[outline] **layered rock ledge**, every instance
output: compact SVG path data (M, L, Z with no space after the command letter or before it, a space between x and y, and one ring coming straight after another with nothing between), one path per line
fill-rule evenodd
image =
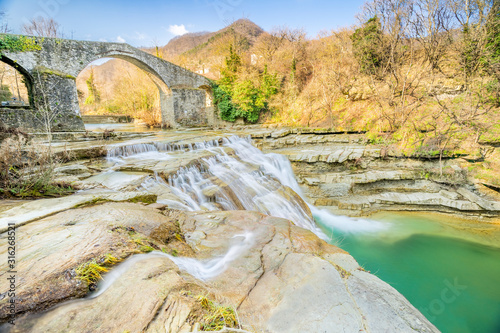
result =
M279 136L266 133L254 134L257 146L266 153L276 153L284 155L291 161L294 171L305 194L314 205L326 208L335 213L353 216L367 215L382 210L409 211L413 210L442 212L473 216L496 217L500 215L500 194L481 183L472 181L467 172L461 165L462 159L446 159L440 162L438 158L419 159L402 156L400 152L380 146L369 144L363 134L296 134L282 131Z

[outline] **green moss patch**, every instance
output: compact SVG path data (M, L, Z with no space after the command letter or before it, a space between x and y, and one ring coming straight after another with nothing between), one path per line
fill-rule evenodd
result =
M90 285L97 282L102 278L102 274L108 272L110 266L112 266L119 262L120 260L109 254L106 254L105 256L99 259L93 259L78 266L75 270L78 279L79 279Z
M57 76L63 78L71 79L75 79L77 78L69 74L61 72L62 71L53 70L43 66L37 66L35 69L38 73L48 75L52 75Z

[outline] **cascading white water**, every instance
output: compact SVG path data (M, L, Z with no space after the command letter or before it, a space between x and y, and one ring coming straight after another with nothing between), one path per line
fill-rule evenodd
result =
M268 215L284 218L292 221L298 226L311 230L321 238L328 238L316 224L309 212L330 229L334 228L341 229L345 232L373 232L387 227L383 224L368 220L354 220L350 218L334 215L325 210L321 210L308 203L295 177L291 164L285 156L277 154L265 154L251 144L251 139L234 136L222 139L221 147L218 140L189 144L155 143L116 147L108 152L108 159L119 163L125 162L127 158L142 159L168 159L171 152L207 150L216 156L203 159L203 166L181 168L175 175L168 178L168 183L157 176L149 178L142 186L146 189L157 185L167 187L180 201L175 201L168 199L158 201L172 207L189 211L208 210L236 210L241 209L258 211ZM223 147L231 148L234 154L227 154Z
M208 149L209 150L220 146L218 140L213 140L209 141L201 142L193 144L189 143L185 144L178 144L157 142L147 143L141 143L126 145L115 146L108 149L107 156L108 161L115 163L120 163L129 158L135 157L134 158L163 160L171 158L168 153L174 152L191 151Z
M264 154L259 150L250 144L250 139L244 140L237 137L232 137L224 140L224 144L233 148L240 159L247 162L260 165L263 170L267 173L278 179L283 184L293 189L307 204L307 200L302 191L296 179L289 161L285 156L277 154ZM355 219L343 216L336 216L325 210L321 210L313 205L308 204L313 216L321 220L321 222L329 227L329 229L340 229L344 232L376 232L387 228L387 224L371 220L363 219ZM317 236L323 237L322 233Z
M189 151L213 148L219 146L218 140L210 140L212 141L199 142L194 144L188 143L184 144L180 143L161 142L141 143L125 145L121 145L112 147L108 150L107 156L108 158L119 157L125 157L153 151L158 152L162 152Z
M312 231L322 238L326 238L307 211L306 204L294 194L300 192L300 188L294 177L290 163L285 157L275 154L264 154L251 145L250 139L243 139L236 136L229 139L223 139L223 145L233 149L237 156L230 156L221 149L216 151L218 156L203 159L206 169L194 167L180 169L175 176L169 178L169 184L173 190L177 194L194 210L201 208L209 210L234 210L240 207L246 210L258 211L271 216L281 217L292 221L297 225ZM225 185L229 190L216 191L215 204L211 203L209 198L204 194L206 189L219 188ZM204 149L210 149L215 152L211 147ZM231 193L232 199L227 193Z

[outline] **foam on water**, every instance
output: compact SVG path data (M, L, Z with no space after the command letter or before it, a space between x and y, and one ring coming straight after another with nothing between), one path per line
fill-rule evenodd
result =
M321 224L325 225L328 229L333 230L339 230L345 233L376 233L388 229L390 225L389 223L385 223L368 219L357 219L344 216L338 216L331 213L325 210L321 210L311 205L311 210L316 219L320 221Z

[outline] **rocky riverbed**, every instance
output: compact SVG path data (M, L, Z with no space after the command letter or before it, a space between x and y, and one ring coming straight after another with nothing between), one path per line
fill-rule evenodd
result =
M481 217L490 222L500 211L497 193L468 179L457 161L445 160L445 176L436 177L437 160L411 160L367 143L362 134L300 133L292 131L252 128L237 131L183 132L137 137L132 141L115 142L106 148L107 159L96 157L72 162L57 169L58 178L79 186L83 191L69 197L33 201L0 203L1 255L7 259L9 225L16 224L17 264L15 312L10 311L9 281L0 278L0 315L6 332L188 332L229 327L225 332L326 332L342 330L346 332L437 332L436 328L395 289L360 267L348 253L324 241L325 235L315 227L309 202L337 214L366 215L379 210L429 210ZM253 137L255 145L267 153L278 153L290 159L298 184L285 160L274 154L264 155L247 147L244 142L223 140L235 134ZM97 147L85 147L79 142L73 144L81 156ZM100 284L93 274L95 270L105 278ZM0 267L5 278L8 270L5 260ZM15 320L16 326L8 325L8 320Z
M239 318L238 327L253 332L313 332L328 331L335 327L349 332L368 331L432 332L436 330L415 308L391 287L359 267L355 260L344 251L321 240L311 232L295 226L290 221L247 211L185 213L166 209L163 205L134 203L104 203L62 211L18 228L20 246L18 256L19 285L17 289L16 324L10 332L143 332L190 332L204 326L206 313L196 298L201 295L236 310ZM76 272L79 266L93 260L105 262L106 255L121 261L152 249L156 250L130 266L102 295L71 302L66 301L87 296L90 285L80 278ZM250 234L251 246L221 268L218 276L204 281L180 268L171 258L175 255L203 260L224 256L245 233ZM1 301L0 315L5 322L9 317L8 297ZM7 279L1 279L0 290L9 289ZM5 257L6 240L2 238L0 247ZM168 252L172 257L160 256ZM47 199L46 205L54 204Z

